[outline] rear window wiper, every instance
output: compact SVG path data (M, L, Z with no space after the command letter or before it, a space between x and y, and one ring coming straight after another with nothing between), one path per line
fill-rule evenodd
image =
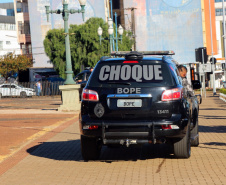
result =
M131 85L131 83L127 82L107 82L107 84L114 84L127 85Z

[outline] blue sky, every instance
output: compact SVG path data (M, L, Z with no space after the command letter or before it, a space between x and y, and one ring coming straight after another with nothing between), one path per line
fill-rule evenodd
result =
M15 0L0 0L0 3L4 3L13 2Z

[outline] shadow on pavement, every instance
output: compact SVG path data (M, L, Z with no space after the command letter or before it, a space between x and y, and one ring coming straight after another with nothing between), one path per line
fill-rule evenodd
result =
M226 143L218 142L211 142L209 143L203 143L204 145L217 146L226 146Z
M142 145L144 146L136 145L132 145L128 149L127 147L111 148L104 146L102 148L101 155L98 162L103 162L110 163L120 161L131 161L144 160L158 158L175 158L172 154L172 149L169 145L163 144L158 144L156 145ZM27 151L30 155L56 160L69 161L73 161L84 162L81 154L80 147L80 140L72 140L68 141L52 142L47 142L41 143L28 149Z
M213 115L208 116L204 115L206 116L201 115L198 117L205 119L226 119L226 116L211 116Z
M200 124L199 128L199 132L207 132L214 133L212 132L217 133L226 133L226 126L201 126Z

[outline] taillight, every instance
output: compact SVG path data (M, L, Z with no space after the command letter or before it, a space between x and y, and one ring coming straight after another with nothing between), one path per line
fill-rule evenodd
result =
M172 129L171 125L161 125L161 126L163 130L167 130Z
M83 128L85 130L95 130L99 128L99 126L97 125L84 125Z
M175 89L166 90L162 93L162 97L161 100L164 101L178 100L182 98L182 88L173 88Z
M89 130L93 130L98 129L98 126L96 125L91 125L93 126L89 126Z
M140 63L137 61L125 61L122 63Z
M83 92L82 96L82 100L91 101L99 101L99 97L97 92L92 90L86 89L84 89Z

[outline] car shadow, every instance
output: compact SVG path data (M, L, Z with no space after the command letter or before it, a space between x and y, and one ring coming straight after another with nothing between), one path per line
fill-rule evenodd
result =
M220 126L222 125L214 126L205 126L199 125L199 132L203 132L218 133L226 133L226 126Z
M132 145L128 148L123 146L118 148L110 148L106 146L102 146L101 154L99 160L95 161L100 162L110 163L120 161L132 161L145 160L157 158L164 158L162 159L171 158L175 158L172 154L172 149L169 145L163 144L158 144L154 145ZM47 142L39 143L39 144L28 149L27 152L31 155L55 160L66 161L88 162L83 160L81 153L80 140L71 140L69 141Z

